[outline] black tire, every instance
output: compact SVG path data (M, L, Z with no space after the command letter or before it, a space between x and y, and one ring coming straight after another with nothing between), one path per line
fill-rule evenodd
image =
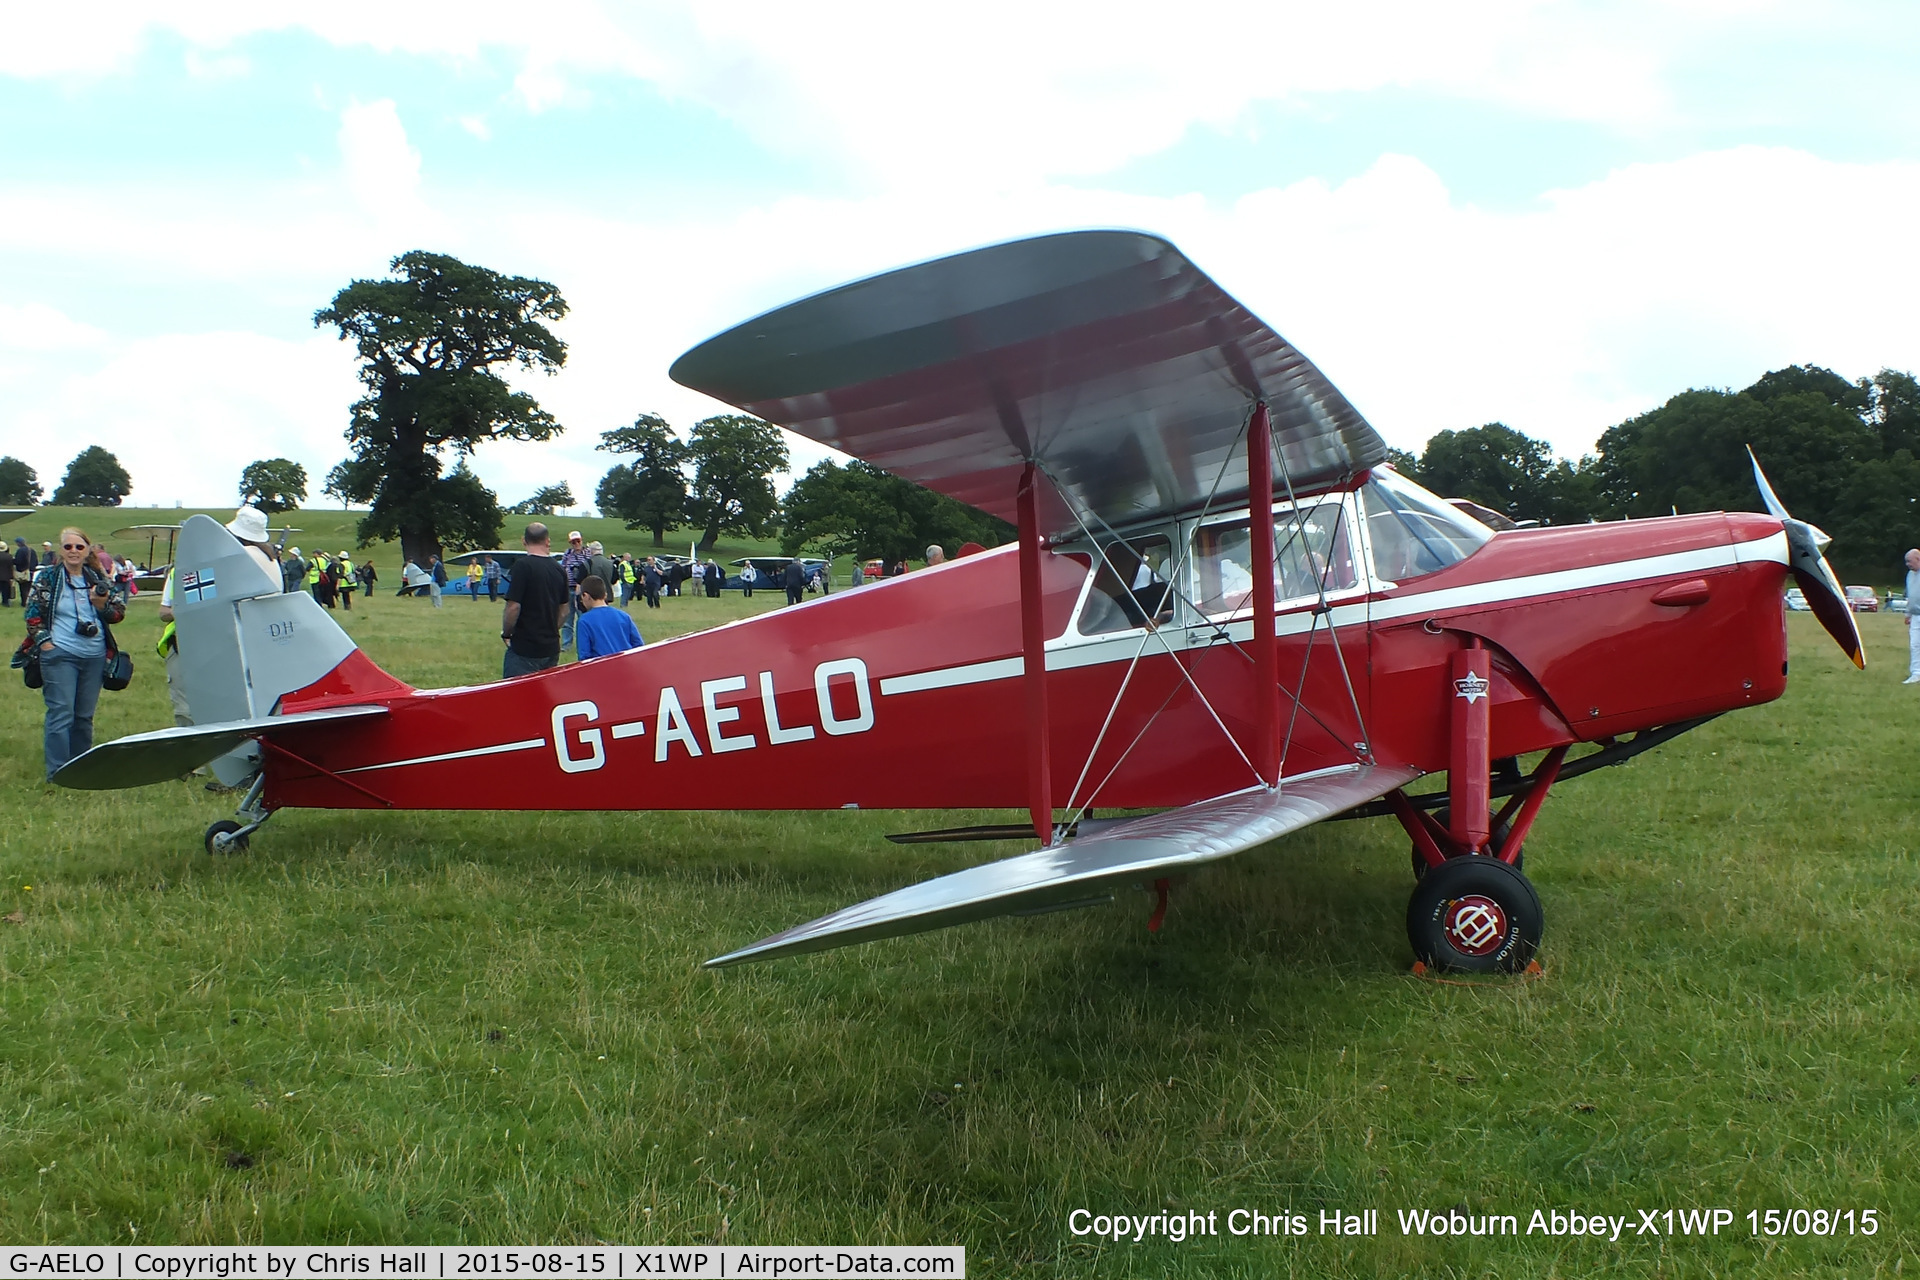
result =
M217 856L222 853L245 853L249 846L249 838L243 835L231 839L224 848L216 848L215 836L224 835L232 837L243 828L243 824L230 819L216 821L207 828L204 838L205 847L210 856Z
M1428 872L1412 893L1407 912L1407 934L1416 958L1432 968L1473 973L1520 972L1532 961L1543 935L1544 919L1540 901L1530 881L1518 870L1491 856L1469 856L1452 859Z
M1511 832L1511 819L1494 824L1490 837L1491 847L1496 854L1503 848ZM1423 879L1428 870L1428 863L1416 845L1411 850L1411 865L1416 882ZM1450 826L1450 806L1443 806L1434 811L1434 817L1443 828ZM1517 870L1524 867L1524 850L1522 850L1513 863Z

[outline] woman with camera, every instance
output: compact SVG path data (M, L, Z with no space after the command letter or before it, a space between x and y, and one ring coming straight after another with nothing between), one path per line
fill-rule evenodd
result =
M46 709L44 737L46 771L49 778L68 761L91 748L93 719L107 663L115 651L108 626L124 619L126 591L93 563L92 547L85 532L71 527L61 530L56 562L36 571L26 602L27 650L37 654Z

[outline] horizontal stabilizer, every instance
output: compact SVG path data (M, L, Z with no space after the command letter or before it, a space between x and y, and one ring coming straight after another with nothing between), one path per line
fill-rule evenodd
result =
M1286 779L1278 790L1255 788L1153 815L1107 823L1069 842L954 873L852 906L707 962L708 968L779 957L924 931L1007 914L1030 913L1099 901L1108 886L1155 879L1238 853L1384 795L1422 775L1410 766L1350 765Z
M66 763L51 780L69 788L103 790L142 786L174 779L224 755L249 740L308 725L389 714L385 705L359 705L171 728L127 736L93 748Z

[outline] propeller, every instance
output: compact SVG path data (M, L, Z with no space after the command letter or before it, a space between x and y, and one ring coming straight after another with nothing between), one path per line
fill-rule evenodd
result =
M1823 554L1832 539L1814 524L1792 518L1775 493L1749 445L1747 449L1762 499L1769 513L1781 521L1788 540L1790 568L1814 615L1858 668L1864 669L1864 650L1857 624L1843 589Z

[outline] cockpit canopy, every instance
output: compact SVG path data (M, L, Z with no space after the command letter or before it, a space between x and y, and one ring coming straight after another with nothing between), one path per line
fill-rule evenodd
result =
M1467 557L1493 536L1493 530L1388 468L1376 468L1359 491L1376 578L1392 584L1438 571Z
M1355 598L1438 571L1466 558L1492 537L1495 531L1388 468L1375 468L1355 490L1319 494L1274 505L1275 601L1281 610L1328 598ZM1133 531L1120 537L1102 539L1092 555L1093 578L1075 628L1081 636L1107 635L1177 621L1219 620L1247 610L1252 592L1250 520L1245 513L1230 513Z

